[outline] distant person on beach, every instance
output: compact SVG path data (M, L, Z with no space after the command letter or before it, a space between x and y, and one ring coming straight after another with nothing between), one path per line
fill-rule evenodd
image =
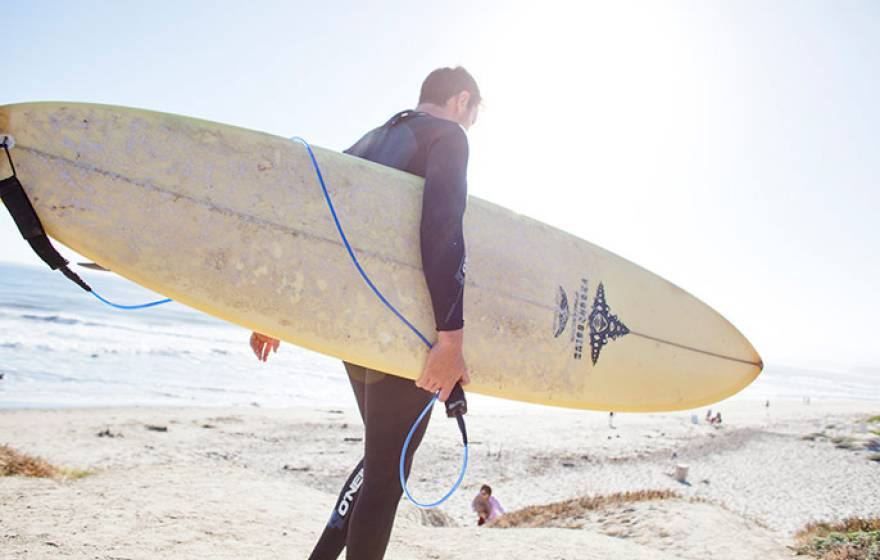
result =
M472 500L472 508L477 514L477 525L480 526L484 525L491 515L491 506L488 500L483 497L481 492Z
M707 411L706 415L705 420L710 423L712 423L712 410L711 408Z
M612 429L616 429L613 423L614 421L614 417L615 413L612 411L610 412L609 413L609 428Z
M505 513L504 509L496 498L492 494L492 488L488 485L483 485L478 493L472 501L472 508L478 515L477 525L481 526L490 521Z
M313 560L335 560L345 548L347 560L377 560L383 558L389 541L402 491L399 475L400 453L411 426L435 393L445 402L456 383L467 384L469 380L463 354L463 309L465 278L465 249L463 231L463 216L467 201L467 166L469 154L467 131L476 121L481 101L480 91L473 77L462 67L436 69L423 81L417 108L399 112L356 142L344 153L404 171L424 178L420 231L421 262L435 320L436 333L425 333L436 341L429 351L420 377L416 382L349 363L344 363L365 428L364 453L343 486L330 518L309 558ZM277 351L279 341L255 331L251 337L251 346L258 359L265 362L270 352ZM430 410L411 438L405 459L404 476L408 477L414 454L426 430L430 416Z

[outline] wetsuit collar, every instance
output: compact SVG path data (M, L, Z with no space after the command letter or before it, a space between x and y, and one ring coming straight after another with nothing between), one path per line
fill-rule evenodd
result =
M403 120L411 117L420 116L431 116L427 113L422 111L418 111L407 109L396 114L387 122L385 126L389 128L397 125Z

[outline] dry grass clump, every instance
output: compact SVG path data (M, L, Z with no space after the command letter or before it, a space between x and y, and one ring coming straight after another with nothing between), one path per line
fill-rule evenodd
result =
M661 500L681 497L678 493L668 490L640 490L640 491L617 493L604 496L583 497L539 506L530 506L504 515L491 522L489 526L499 528L518 528L525 527L530 528L558 526L559 521L583 516L585 512L598 510L609 507L620 506L627 503L656 500Z
M795 535L797 545L796 550L798 554L805 554L823 560L880 560L880 518L864 518L852 517L841 522L835 523L811 523Z
M87 476L89 472L61 468L54 466L40 458L28 456L6 445L0 445L0 476L20 476L58 479L75 479Z
M832 523L824 522L815 522L811 523L806 526L796 534L797 538L814 536L833 532L850 532L861 531L865 532L876 531L880 531L880 518L868 518L850 517L841 522Z

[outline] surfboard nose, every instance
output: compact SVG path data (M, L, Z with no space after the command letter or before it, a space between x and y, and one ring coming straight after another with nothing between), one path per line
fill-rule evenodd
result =
M730 324L730 328L735 330L739 340L739 349L737 353L744 365L749 366L741 372L739 376L730 376L728 380L730 385L727 389L725 398L735 395L756 381L762 372L764 367L763 360L750 341L734 326Z
M753 360L757 365L757 371L756 376L762 372L764 367L763 360L754 347L753 347L749 341L749 346L751 347L753 356Z
M739 351L743 356L743 360L750 363L754 366L754 378L757 378L759 374L763 371L764 365L763 360L760 355L751 342L738 328L731 323L730 328L734 330L739 340Z
M764 368L764 364L763 360L759 354L750 341L746 340L748 346L751 350L751 359L756 365L756 370L754 374L754 378L757 378L762 372Z

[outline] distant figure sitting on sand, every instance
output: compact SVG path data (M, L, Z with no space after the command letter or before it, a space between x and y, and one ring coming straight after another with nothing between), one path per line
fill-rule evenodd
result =
M472 508L478 515L477 525L481 526L487 522L492 520L506 512L496 498L492 496L492 491L491 487L487 485L483 485L478 493L473 500L472 504Z
M720 411L718 412L717 412L715 416L710 419L710 423L714 425L715 424L721 424L722 420L722 419Z
M712 423L712 408L708 409L705 419L707 422Z
M482 498L481 493L474 498L472 504L472 508L478 515L477 525L481 526L488 520L491 515L491 507L489 501Z
M614 419L614 414L616 414L612 411L610 412L609 413L609 428L614 429L616 429L613 423Z

